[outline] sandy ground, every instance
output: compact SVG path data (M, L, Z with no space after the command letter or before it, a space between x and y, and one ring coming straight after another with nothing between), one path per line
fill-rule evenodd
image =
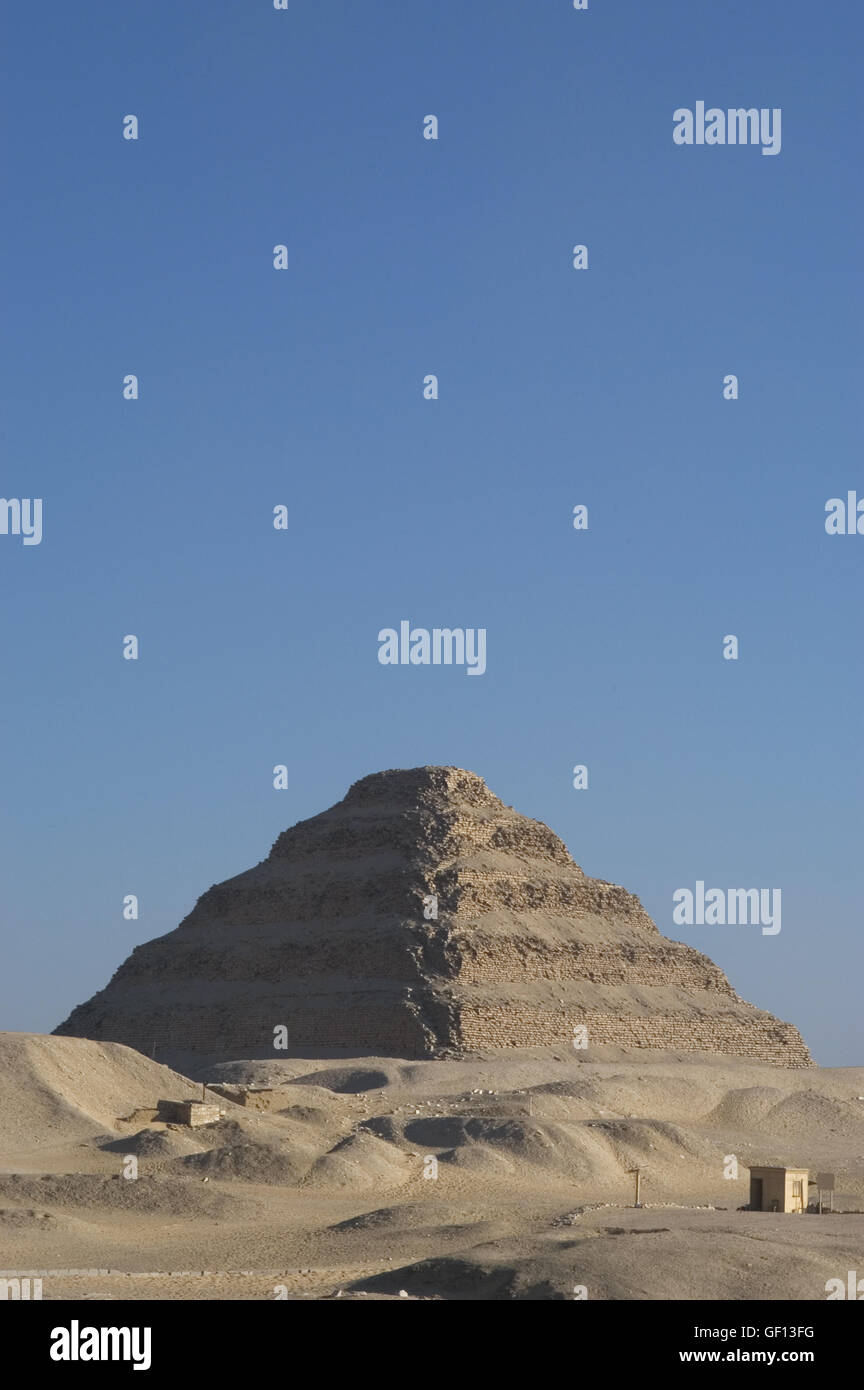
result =
M864 1068L789 1070L696 1054L506 1053L461 1060L410 1062L385 1058L240 1062L204 1067L205 1080L278 1087L275 1110L260 1113L209 1093L226 1113L217 1124L193 1129L152 1118L160 1099L201 1098L201 1078L186 1078L118 1044L0 1033L0 1267L5 1275L41 1277L43 1299L284 1299L321 1298L574 1299L760 1299L823 1300L828 1279L864 1276ZM836 1174L836 1214L789 1216L746 1211L749 1163L786 1163ZM635 1168L641 1168L641 1210L633 1207ZM738 1179L724 1177L732 1155L738 1162Z

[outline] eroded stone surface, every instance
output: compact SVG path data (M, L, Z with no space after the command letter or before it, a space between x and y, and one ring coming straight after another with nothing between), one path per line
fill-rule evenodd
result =
M135 949L104 989L76 1009L56 1032L118 1042L161 1057L191 1052L220 1057L285 1056L274 1049L274 1028L287 1028L287 1054L310 1050L415 1057L488 1048L572 1047L574 1026L587 1025L589 1045L728 1053L794 1067L813 1065L797 1029L741 1000L721 970L702 953L663 937L638 900L621 887L587 877L551 829L506 807L477 775L457 768L427 767L373 774L355 783L337 806L282 832L265 861L207 891L177 930ZM437 894L437 920L424 919L423 898Z

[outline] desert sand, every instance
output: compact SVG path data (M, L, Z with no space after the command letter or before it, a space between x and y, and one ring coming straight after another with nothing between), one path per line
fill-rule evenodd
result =
M243 1300L315 1298L570 1299L582 1288L590 1299L825 1300L825 1283L864 1266L864 1068L791 1068L693 1052L517 1050L426 1061L373 1057L216 1063L204 1077L186 1078L120 1044L2 1032L0 1041L0 1264L6 1274L41 1276L44 1299ZM749 1163L795 1164L836 1173L836 1214L794 1216L746 1211ZM194 1128L156 1118L160 1100L202 1099L202 1079L221 1089L205 1095L225 1112L214 1124ZM641 1167L641 1209L634 1208L634 1167ZM724 1178L730 1154L738 1159L739 1178ZM138 1178L126 1178L130 1154L138 1160Z
M819 1069L797 1029L746 1001L708 956L663 936L633 893L586 874L552 830L505 805L472 771L432 766L372 774L355 783L337 805L283 832L261 864L207 890L177 930L136 947L105 987L75 1009L53 1036L0 1034L0 1265L43 1279L43 1298L238 1300L329 1298L684 1300L826 1299L826 1283L864 1269L864 1068ZM793 1216L748 1210L750 1163L834 1172L836 1212ZM184 1099L212 1104L200 1126L165 1103Z

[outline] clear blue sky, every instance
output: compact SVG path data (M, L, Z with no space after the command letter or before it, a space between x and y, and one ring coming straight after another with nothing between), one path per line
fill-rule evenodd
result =
M862 1064L862 537L825 535L825 500L864 488L861 447L862 308L860 59L864 22L858 0L595 1L581 14L566 0L294 0L283 14L267 0L51 3L7 6L3 21L3 496L44 498L43 544L0 535L3 751L1 1028L49 1030L104 982L136 943L172 930L204 889L264 858L279 830L336 802L355 778L382 768L444 762L476 770L506 802L551 824L586 870L636 891L663 931L711 954L745 997L797 1024L823 1064ZM711 886L782 888L783 932L771 938L752 927L674 928L672 893L701 879ZM377 632L406 618L418 626L486 627L488 671L379 666ZM674 145L672 112L697 103L782 109L782 153ZM122 896L140 895L141 919L123 922ZM571 789L573 764L589 765L589 791ZM572 270L573 244L589 245L589 271ZM740 400L722 400L724 374L739 374ZM722 660L724 634L740 637L740 661ZM574 504L589 505L589 531L571 529ZM140 661L121 659L126 633L139 635ZM140 400L122 400L125 374L140 376ZM121 138L124 115L140 117L138 143ZM421 138L424 115L440 117L438 143ZM425 374L440 376L440 400L422 399ZM272 530L272 507L288 505L289 531ZM272 768L287 764L290 789L273 791ZM275 244L289 246L289 270L272 269Z

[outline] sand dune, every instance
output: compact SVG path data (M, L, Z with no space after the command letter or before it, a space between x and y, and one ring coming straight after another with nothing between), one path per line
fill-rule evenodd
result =
M161 1098L177 1100L200 1095L200 1086L123 1045L70 1038L8 1032L0 1034L0 1164L11 1154L44 1146L58 1145L114 1128L117 1118L133 1111L138 1106L152 1106Z
M825 1296L825 1282L861 1262L864 1217L849 1218L845 1229L832 1217L774 1218L762 1213L714 1213L667 1211L627 1211L616 1214L613 1225L607 1212L584 1217L578 1229L481 1243L466 1251L419 1261L362 1281L362 1287L392 1293L402 1288L414 1295L464 1300L569 1300L586 1293L589 1299L811 1300Z
M826 1280L864 1266L864 1215L778 1216L747 1212L749 1162L798 1163L836 1173L838 1207L864 1209L864 1069L791 1069L715 1056L640 1053L637 1059L528 1052L433 1061L357 1058L337 1065L317 1059L225 1064L207 1079L226 1093L207 1092L226 1112L217 1123L194 1129L155 1119L157 1101L201 1095L200 1080L184 1078L120 1045L0 1033L0 1227L6 1268L115 1269L115 1275L46 1275L44 1297L270 1298L277 1283L296 1297L331 1297L338 1289L394 1297L553 1299L570 1298L581 1283L593 1298L823 1298ZM230 1087L253 1083L274 1088L242 1105L227 1098ZM633 1209L633 1168L641 1170L643 1210ZM740 1162L738 1179L723 1177L729 1154ZM130 1154L139 1162L137 1180L122 1176Z

